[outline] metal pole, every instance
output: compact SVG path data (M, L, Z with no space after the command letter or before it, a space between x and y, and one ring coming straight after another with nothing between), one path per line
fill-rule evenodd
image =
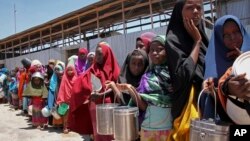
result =
M14 23L15 35L16 33L16 8L14 3Z

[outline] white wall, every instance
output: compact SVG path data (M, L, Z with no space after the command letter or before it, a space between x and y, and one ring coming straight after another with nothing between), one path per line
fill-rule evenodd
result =
M161 35L165 35L167 27L165 25L164 27L160 27L153 29L136 32L130 33L129 34L112 36L107 38L102 39L98 38L96 39L90 40L89 45L90 43L90 51L95 51L95 49L97 45L100 41L105 41L110 44L111 47L117 59L120 66L122 65L124 60L128 53L135 49L136 39L138 37L143 33L146 32L153 32L156 34ZM14 69L17 66L21 67L22 66L20 61L24 58L26 57L32 60L37 59L41 61L44 65L46 65L49 59L58 59L64 61L66 61L66 50L73 49L81 47L86 47L88 43L84 42L83 43L66 47L58 48L54 48L42 51L13 58L6 59L5 66L10 69ZM206 31L208 35L209 38L212 30L207 29Z

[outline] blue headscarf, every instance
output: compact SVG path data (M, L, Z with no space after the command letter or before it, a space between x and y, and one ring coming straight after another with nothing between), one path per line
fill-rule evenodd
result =
M0 69L0 73L3 74L7 75L9 72L9 70L8 69L4 67L5 68Z
M225 15L217 20L214 26L214 31L210 40L207 52L205 58L205 66L206 64L205 73L205 79L212 77L218 79L225 73L227 69L233 65L234 60L231 60L226 57L226 55L229 51L229 50L225 45L223 39L223 27L225 23L227 20L231 20L235 21L240 29L243 38L243 42L240 50L243 52L250 50L250 38L244 27L238 18L232 15Z
M9 91L15 94L17 94L17 90L18 90L17 86L17 82L15 77L10 78L13 80L9 83Z
M48 95L48 103L47 107L50 111L53 108L57 97L57 93L56 90L59 86L59 79L57 75L55 70L54 70L53 74L50 80L49 90ZM59 72L63 73L61 72L63 72L65 68L65 64L64 63L60 61L61 62L59 62L55 65L54 69L56 69L57 68Z

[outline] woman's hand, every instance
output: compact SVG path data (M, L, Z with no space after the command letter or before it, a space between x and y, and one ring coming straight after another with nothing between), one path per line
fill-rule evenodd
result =
M214 91L214 82L212 77L211 77L207 79L203 82L203 90L204 88L206 92L211 93Z
M109 80L105 82L106 89L112 88L111 89L113 90L116 86L116 85L113 81L109 81Z
M239 50L240 49L236 47L234 50L232 50L226 54L226 57L234 60L235 59L243 53Z
M90 96L90 100L92 101L96 101L97 99L102 98L103 94L104 93L100 93L97 91L93 91Z
M189 34L193 39L196 44L197 42L200 43L202 39L202 38L198 29L195 25L192 19L190 19L186 17L184 17L183 20L185 29L186 29Z
M120 84L116 83L112 82L114 81L107 81L105 82L106 88L107 89L112 89L113 93L114 91L115 96L115 100L116 100L116 96L120 97L119 98L118 101L119 103L120 101L119 101L120 99L123 104L125 104L125 102L123 96L121 92L117 86L118 85Z
M249 80L245 78L246 74L246 73L242 74L241 74L237 76L232 77L228 82L228 91L230 95L233 95L239 98L242 98L246 100L250 100L250 82Z

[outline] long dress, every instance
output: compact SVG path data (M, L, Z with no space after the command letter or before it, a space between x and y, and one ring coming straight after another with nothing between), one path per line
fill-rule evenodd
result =
M171 16L166 35L167 39L166 43L167 53L167 60L169 68L170 74L173 84L174 92L172 96L173 104L172 109L172 113L174 121L173 133L172 137L175 137L171 140L184 140L188 138L190 125L189 123L190 119L198 116L197 110L194 108L198 97L198 95L201 89L204 75L205 67L205 56L208 43L207 37L204 30L204 26L201 21L197 27L199 31L202 39L199 50L199 54L197 62L195 63L190 55L193 50L194 42L193 38L189 34L184 26L182 14L183 8L185 4L185 1L178 1L175 6ZM180 124L181 121L186 119L189 119L185 121L184 120L184 124ZM188 110L187 114L183 114Z
M99 43L99 45L102 49L103 55L104 56L102 65L95 63L83 74L78 77L75 82L72 93L70 105L70 112L69 116L70 124L70 129L74 131L78 130L79 132L79 129L81 133L88 134L92 132L94 133L94 137L95 141L109 141L113 139L113 137L112 136L102 135L97 134L96 115L96 104L100 104L102 103L102 99L98 99L97 101L93 102L88 102L89 99L92 91L91 76L91 74L93 74L100 79L100 80L102 84L102 88L101 92L105 91L105 81L109 80L112 81L117 81L120 71L120 69L111 49L107 43ZM112 101L112 97L106 97L105 99L105 103L109 103ZM82 120L78 118L83 117Z

